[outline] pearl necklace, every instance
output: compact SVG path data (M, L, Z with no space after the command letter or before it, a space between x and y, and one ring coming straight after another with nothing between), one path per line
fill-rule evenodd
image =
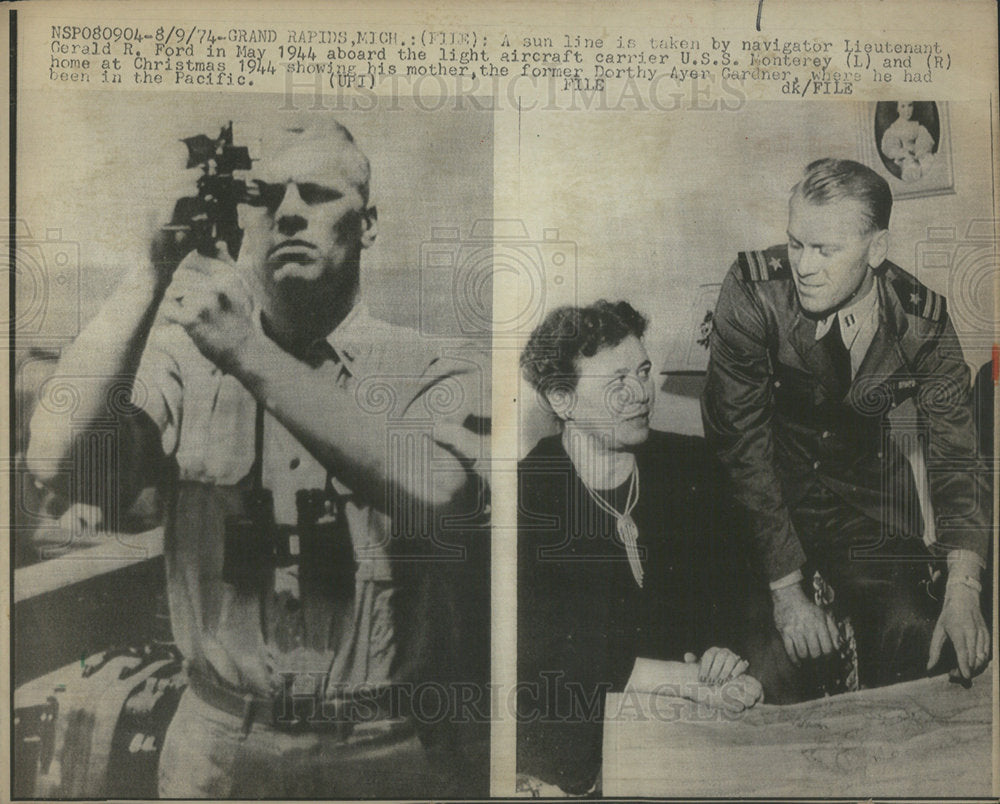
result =
M638 530L631 514L637 504L639 497L639 479L638 464L632 471L624 512L619 512L599 494L584 480L583 483L591 497L601 510L615 518L617 533L624 545L633 576L638 586L642 588L644 571L642 567L637 546Z

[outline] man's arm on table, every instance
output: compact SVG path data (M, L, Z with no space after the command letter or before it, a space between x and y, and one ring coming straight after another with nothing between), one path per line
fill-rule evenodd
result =
M755 544L762 557L772 591L775 624L783 638L787 654L793 662L810 657L816 658L833 650L838 639L835 621L807 599L799 583L805 556L785 505L775 464L771 418L773 409L771 366L767 348L767 320L752 287L743 280L737 263L731 268L724 281L713 318L707 384L701 400L705 434L729 472L737 501L749 512Z

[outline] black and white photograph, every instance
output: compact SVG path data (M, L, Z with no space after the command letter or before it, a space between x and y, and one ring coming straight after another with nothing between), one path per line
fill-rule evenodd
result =
M467 283L470 257L447 264L425 259L445 247L456 253L474 225L488 228L492 209L492 115L482 110L432 113L402 100L357 111L287 109L280 95L119 96L66 94L60 149L26 148L18 166L23 174L56 177L59 186L26 185L25 218L46 227L21 241L14 368L17 397L14 619L14 791L36 798L393 798L486 796L489 776L489 526L490 324L461 318L450 295L423 289ZM489 287L478 289L478 306L490 313Z
M997 3L992 0L628 0L231 3L215 0L3 3L0 35L8 46L6 249L7 452L3 459L6 617L0 617L8 774L0 774L1 801L769 801L995 801L1000 789L997 430L995 389L1000 382Z
M881 173L892 189L895 198L911 198L955 193L952 154L952 145L947 102L901 100L896 101L883 101L867 105L861 110L862 128L863 161Z
M523 344L518 489L518 793L528 796L615 796L745 797L984 794L990 789L992 614L992 335L980 313L993 309L989 222L992 204L986 104L949 104L967 149L956 154L956 195L898 202L886 178L864 163L853 134L859 104L749 102L736 111L712 113L710 126L694 115L631 115L633 150L617 159L613 178L593 171L580 181L574 221L560 221L560 236L577 243L578 285L555 300ZM573 161L592 165L618 125L595 115L577 124ZM698 136L700 150L669 148ZM950 243L939 240L946 225L958 234Z
M935 102L896 101L878 103L876 107L875 140L878 144L878 151L884 165L895 177L905 182L919 181L930 167L940 144L940 120Z

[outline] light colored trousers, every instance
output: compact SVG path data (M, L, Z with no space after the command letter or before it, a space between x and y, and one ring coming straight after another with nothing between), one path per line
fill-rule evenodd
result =
M450 798L459 781L434 768L417 736L411 732L382 741L339 740L334 734L319 732L284 732L256 722L244 739L240 718L210 706L188 689L184 694L165 737L159 765L159 794L161 798L277 798Z

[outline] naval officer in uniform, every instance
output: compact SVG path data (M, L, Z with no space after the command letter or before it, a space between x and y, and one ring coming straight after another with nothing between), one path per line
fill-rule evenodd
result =
M990 652L990 633L983 616L981 571L986 565L991 517L989 488L976 460L976 438L970 403L970 376L944 299L887 259L892 194L887 182L866 166L849 160L824 159L811 163L790 196L787 244L740 254L723 282L713 321L710 366L701 405L706 434L731 475L738 499L750 518L755 559L771 594L759 632L762 646L755 671L772 703L809 697L802 671L850 652L855 675L850 686L873 686L912 678L950 663L967 680L984 667ZM888 412L909 398L915 403L917 429L924 444L935 523L921 521L912 471L899 445L888 437ZM936 523L936 535L929 549L923 538Z

